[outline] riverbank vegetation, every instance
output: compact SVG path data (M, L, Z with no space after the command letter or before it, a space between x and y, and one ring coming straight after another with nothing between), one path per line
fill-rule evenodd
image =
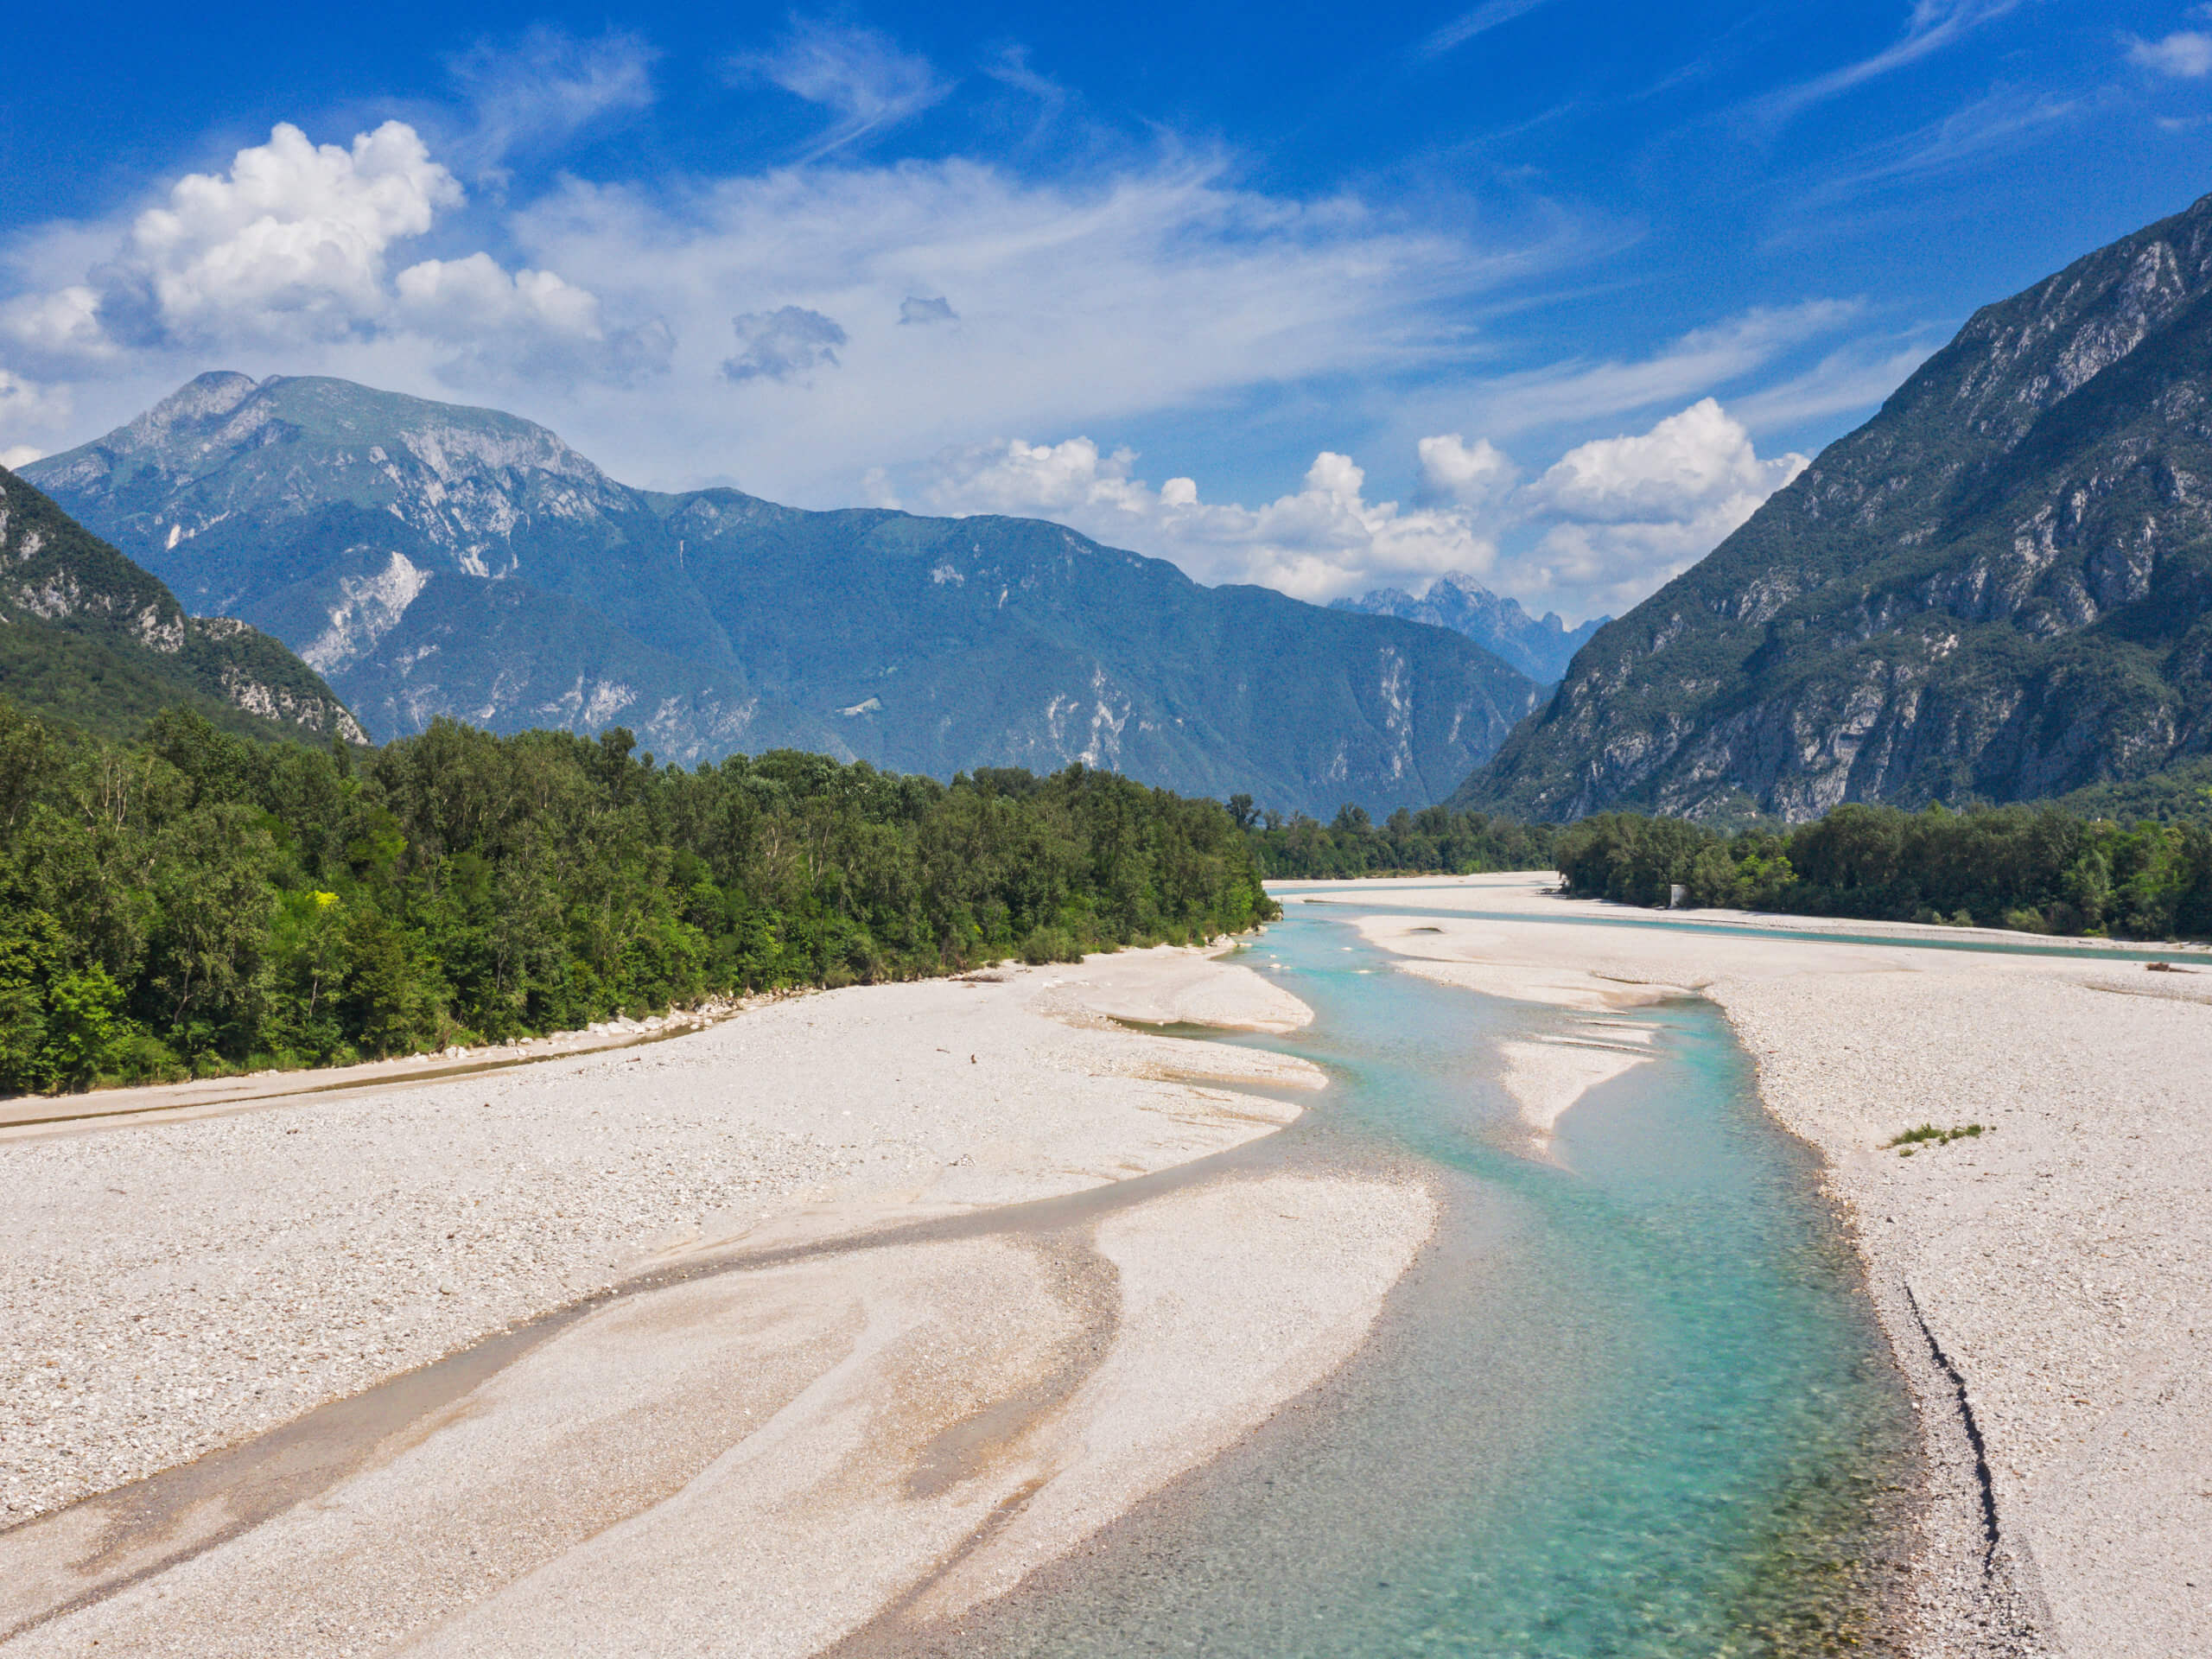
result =
M1685 820L1605 812L1559 830L1553 859L1572 894L1663 906L1677 886L1684 903L1832 916L2000 927L2037 932L2158 939L2212 935L2212 827L2201 819L2133 823L2088 817L2056 805L2014 805L1958 811L1843 804L1816 821L1789 828L1719 831Z
M1246 828L1259 866L1269 879L1329 879L1441 874L1459 874L1551 868L1554 827L1435 806L1417 812L1401 809L1379 824L1357 805L1346 805L1329 824L1302 815L1286 822L1277 815L1255 816L1248 797L1232 797L1230 810Z
M948 785L789 751L685 769L658 766L619 730L594 741L550 731L501 737L448 723L373 750L247 741L184 709L162 714L137 744L113 742L23 715L0 698L0 1092L327 1064L580 1027L617 1012L639 1014L723 994L908 978L962 970L998 959L1065 960L1099 948L1207 939L1274 916L1253 849L1224 808L1077 766L1050 776L982 770Z

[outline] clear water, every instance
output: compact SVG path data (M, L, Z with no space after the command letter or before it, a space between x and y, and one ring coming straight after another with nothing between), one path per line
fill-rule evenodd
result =
M1335 1079L1325 1102L1274 1143L1286 1166L1420 1173L1446 1205L1440 1236L1391 1300L1363 1356L1224 1458L1149 1501L1087 1548L957 1629L903 1633L899 1650L980 1656L1637 1656L1640 1657L1878 1651L1915 1473L1910 1409L1802 1148L1772 1128L1751 1099L1749 1067L1713 1009L1688 1002L1626 1017L1655 1029L1658 1059L1592 1094L1561 1122L1554 1166L1518 1154L1510 1106L1493 1081L1499 1039L1567 1026L1572 1016L1479 997L1400 973L1334 918L1298 907L1243 957L1316 1008L1316 1023L1292 1039L1249 1039L1313 1058Z

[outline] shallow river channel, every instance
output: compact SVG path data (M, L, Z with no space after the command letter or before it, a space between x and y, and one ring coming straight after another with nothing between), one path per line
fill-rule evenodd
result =
M885 1645L963 1656L1716 1656L1878 1651L1902 1578L1916 1472L1911 1408L1805 1150L1756 1106L1749 1064L1714 1007L1689 1001L1612 1017L1650 1029L1657 1058L1594 1090L1560 1121L1549 1162L1534 1157L1496 1077L1502 1040L1568 1034L1575 1016L1435 984L1406 973L1318 907L1296 906L1239 957L1311 1005L1318 1018L1294 1037L1228 1039L1296 1052L1326 1068L1333 1083L1299 1124L1264 1144L1269 1164L1414 1173L1432 1183L1446 1205L1440 1233L1395 1294L1362 1356L1223 1458L1150 1500L1088 1547L961 1624Z

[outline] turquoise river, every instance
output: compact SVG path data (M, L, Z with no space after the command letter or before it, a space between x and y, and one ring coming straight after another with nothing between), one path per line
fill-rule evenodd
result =
M1332 1084L1298 1124L1240 1157L1243 1166L1379 1173L1427 1180L1445 1206L1437 1237L1392 1296L1362 1354L1222 1458L1147 1502L1090 1545L961 1624L894 1643L903 1652L996 1657L1201 1654L1230 1659L1465 1655L1506 1659L1669 1659L1880 1651L1900 1593L1917 1473L1912 1410L1808 1153L1758 1108L1749 1065L1713 1007L1690 1000L1622 1016L1652 1028L1657 1060L1593 1091L1561 1121L1551 1162L1530 1158L1496 1077L1502 1040L1567 1033L1571 1015L1434 984L1402 971L1322 906L1296 906L1239 957L1314 1008L1314 1023L1290 1038L1229 1038L1294 1052L1325 1067Z

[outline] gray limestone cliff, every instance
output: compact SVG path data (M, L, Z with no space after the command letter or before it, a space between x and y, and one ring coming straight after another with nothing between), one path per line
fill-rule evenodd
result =
M2031 799L2147 776L2212 746L2212 197L1978 313L1861 428L1836 442L1706 559L1592 639L1556 692L1455 795L1454 800L1558 821L1615 805L1704 817L1758 811L1803 820L1840 803Z

